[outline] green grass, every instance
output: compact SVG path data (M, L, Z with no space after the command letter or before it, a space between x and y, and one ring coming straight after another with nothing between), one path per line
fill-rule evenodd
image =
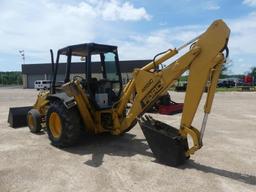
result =
M231 88L217 88L216 91L219 92L233 92L240 91L241 93L242 89L241 87L233 87ZM175 87L172 87L168 90L171 91L175 91ZM255 85L254 90L250 90L252 91L256 91L256 87ZM246 92L245 90L244 92ZM248 90L247 92L249 92Z
M241 88L236 87L228 88L224 88L220 87L222 88L217 88L216 91L219 92L228 92L237 91L241 91Z
M242 91L242 87L234 87L230 88L217 88L216 91L219 92L227 92L238 91ZM255 89L250 91L255 91L256 89L255 90L256 87L254 87L250 89L252 89L254 88Z

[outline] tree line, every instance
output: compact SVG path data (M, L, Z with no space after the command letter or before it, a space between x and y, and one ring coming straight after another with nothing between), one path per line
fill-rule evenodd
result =
M256 78L256 67L252 67L252 68L249 74L255 78Z
M230 77L235 78L239 78L241 79L245 76L243 75L248 75L253 76L256 80L256 67L253 67L245 74L229 75L228 69L230 68L230 65L223 65L222 70L220 75L220 79L228 78ZM181 76L179 80L180 81L187 81L188 79L188 75L183 75L185 76Z
M13 71L15 72L0 72L0 85L22 85L22 73L20 72Z
M22 85L22 73L17 71L12 71L14 72L0 72L0 85ZM222 72L220 78L226 78L230 76L227 73L227 71L229 67L230 66L225 66L224 68L223 66ZM255 76L253 77L256 78L256 67L252 67L249 73L249 75ZM187 81L187 75L180 77L180 81ZM242 75L236 75L236 77L238 77L242 78L244 76ZM232 75L233 77L235 76L233 75Z

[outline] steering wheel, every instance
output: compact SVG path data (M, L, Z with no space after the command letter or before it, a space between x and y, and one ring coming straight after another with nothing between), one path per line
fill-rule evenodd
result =
M86 86L87 82L85 78L81 76L77 75L75 75L74 77L73 75L73 79L72 77L73 81L78 80L80 81L80 83L84 89Z
M75 75L75 77L74 75L72 79L75 81L76 80L84 81L86 79L83 77L78 75Z

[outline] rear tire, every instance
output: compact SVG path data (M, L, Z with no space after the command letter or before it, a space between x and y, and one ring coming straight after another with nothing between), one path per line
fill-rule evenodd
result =
M54 146L59 147L59 148L72 146L78 143L80 136L81 125L80 116L77 108L76 107L70 108L72 109L67 109L61 101L56 101L52 103L51 103L47 113L46 118L47 130L48 136Z
M27 123L29 128L32 133L36 133L40 132L42 128L41 123L41 116L38 110L36 109L32 109L28 112L27 117Z

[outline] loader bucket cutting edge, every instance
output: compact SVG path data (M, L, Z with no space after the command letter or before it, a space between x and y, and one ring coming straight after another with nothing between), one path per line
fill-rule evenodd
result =
M185 153L188 149L188 145L187 138L181 137L179 133L178 129L166 124L156 120L151 117L145 117L147 118L142 118L138 121L142 129L144 135L148 143L150 148L154 155L157 161L163 164L164 164L175 167L184 164L185 162L189 157L186 156Z
M15 128L27 126L27 114L30 109L32 109L32 106L28 106L24 107L17 107L9 108L8 122L10 125L10 127Z

